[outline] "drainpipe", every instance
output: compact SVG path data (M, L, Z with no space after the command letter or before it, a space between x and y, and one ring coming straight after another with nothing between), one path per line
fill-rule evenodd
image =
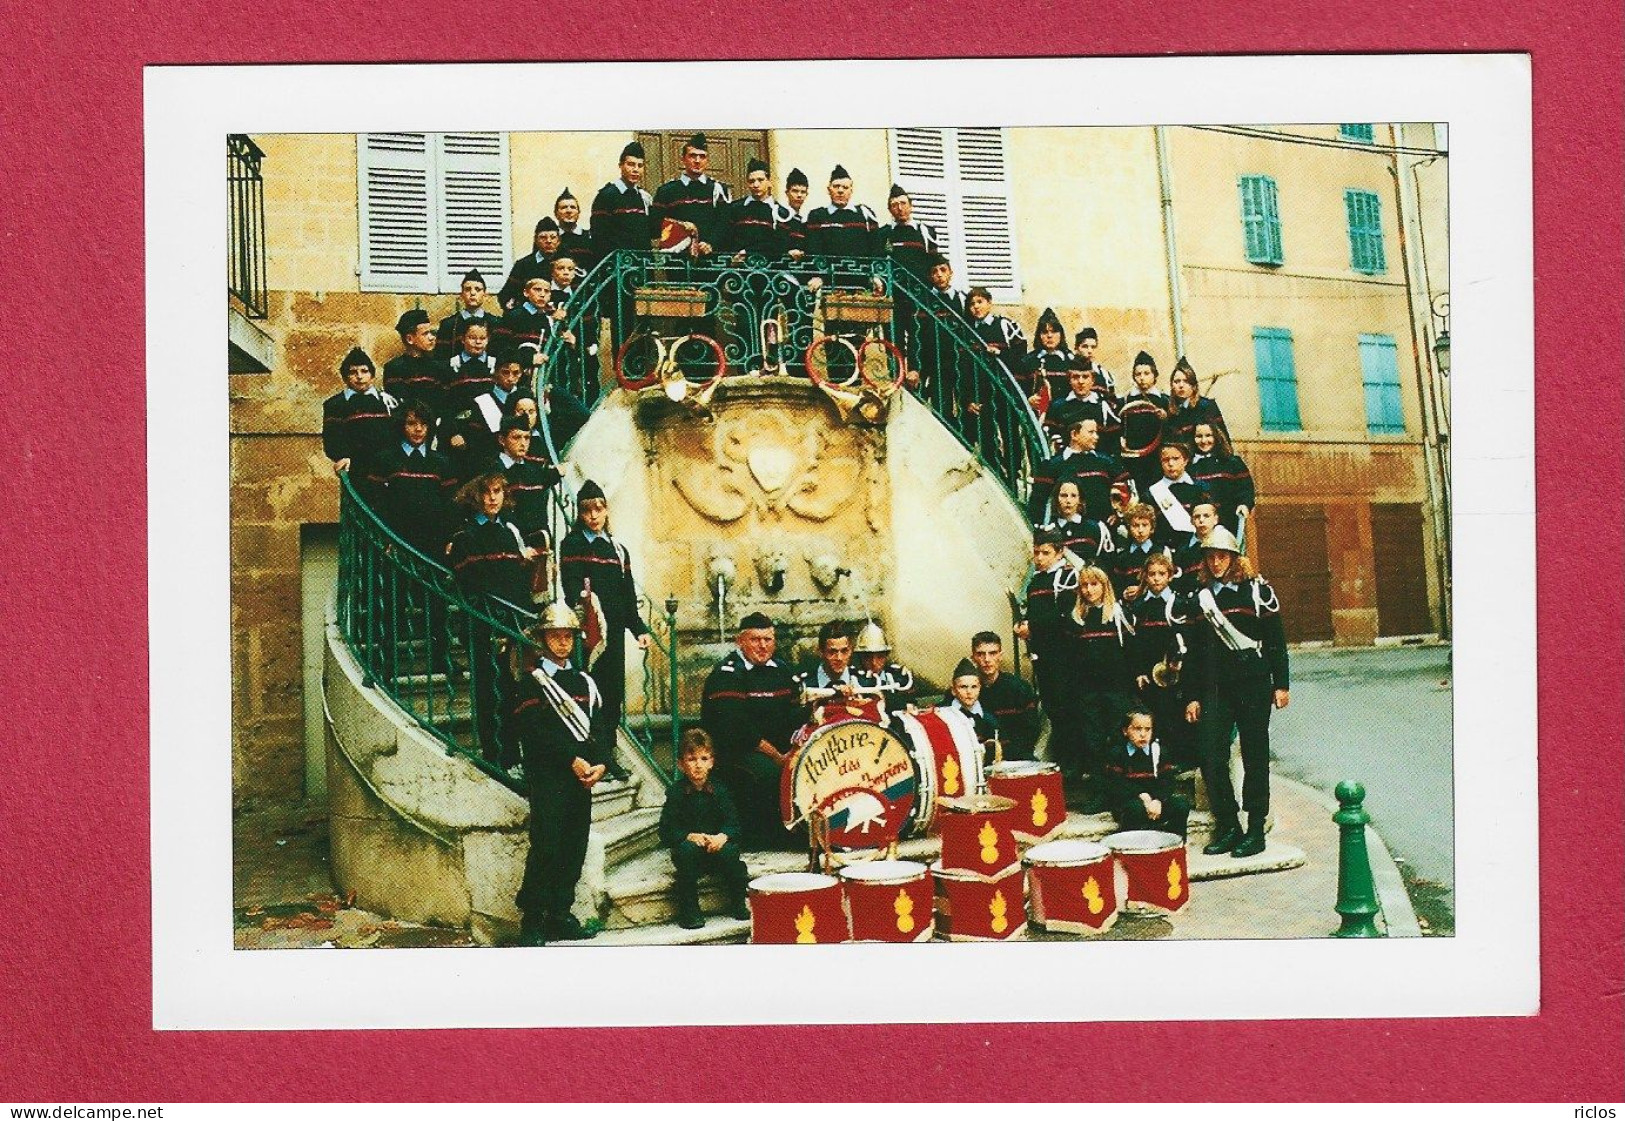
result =
M1166 265L1171 306L1171 317L1176 356L1182 356L1186 353L1182 311L1182 286L1177 251L1177 238L1172 194L1171 171L1168 150L1166 126L1154 126L1154 131L1157 156L1161 209L1164 233Z

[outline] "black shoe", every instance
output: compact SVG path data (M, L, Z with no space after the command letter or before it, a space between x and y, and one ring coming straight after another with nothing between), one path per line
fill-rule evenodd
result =
M705 925L705 917L697 908L693 909L684 908L679 911L676 922L682 928L688 930L700 929Z
M742 897L730 907L726 913L728 917L737 920L750 920L751 914L747 901Z
M1263 853L1266 848L1266 839L1262 830L1256 831L1249 830L1247 834L1235 845L1231 855L1236 858L1249 857Z
M552 941L571 941L589 939L594 936L594 932L588 932L573 915L567 913L566 915L553 917L547 920L545 928L548 939Z
M533 920L527 917L521 920L519 935L516 944L520 946L533 947L545 946L547 942L544 926L540 920Z
M1230 852L1242 841L1243 837L1238 825L1225 825L1214 835L1208 844L1203 847L1203 853L1209 855L1217 855Z

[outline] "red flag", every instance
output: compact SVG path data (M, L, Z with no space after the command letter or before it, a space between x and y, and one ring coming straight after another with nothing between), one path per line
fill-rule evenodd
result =
M583 585L581 612L584 644L587 668L592 668L607 646L607 623L598 598L591 588L590 579L585 579Z

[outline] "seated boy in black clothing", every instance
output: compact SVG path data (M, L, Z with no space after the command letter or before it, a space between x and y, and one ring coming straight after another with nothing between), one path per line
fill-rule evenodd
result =
M1136 708L1128 712L1123 730L1125 739L1108 753L1105 769L1108 808L1122 830L1156 830L1185 836L1190 806L1174 789L1177 766L1163 757L1161 746L1153 737L1154 724L1150 712Z
M951 684L951 696L944 698L945 706L970 718L974 726L976 738L983 745L984 765L993 763L998 753L998 722L981 704L981 680L976 666L968 659L962 658L955 669Z
M738 920L750 918L746 898L748 874L737 840L740 828L737 808L727 788L710 780L715 755L709 734L703 728L690 728L683 736L679 766L684 777L669 788L658 826L661 843L670 850L676 871L678 912L678 924L685 929L701 928L705 920L699 904L699 880L705 874L716 874L722 881L728 896L727 915Z

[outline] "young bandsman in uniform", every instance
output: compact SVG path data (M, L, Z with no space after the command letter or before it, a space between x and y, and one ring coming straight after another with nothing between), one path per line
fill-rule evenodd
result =
M1108 396L1097 388L1096 372L1084 365L1083 359L1075 356L1072 368L1067 371L1069 391L1065 397L1051 405L1046 415L1045 427L1052 437L1063 437L1078 420L1088 419L1095 420L1099 432L1098 451L1115 461L1119 444L1120 420Z
M590 231L580 224L581 208L579 202L567 186L556 200L554 206L554 217L559 227L559 254L570 256L583 274L590 271L596 260L592 253Z
M1206 537L1220 524L1218 505L1209 494L1202 494L1193 501L1189 509L1192 532L1188 539L1177 543L1170 551L1175 569L1174 587L1179 594L1193 594L1197 588Z
M391 419L395 399L374 386L375 367L370 357L360 347L351 349L340 362L339 371L345 387L323 403L323 450L338 473L358 469L357 479L365 479L371 466L371 458L386 446L396 427Z
M891 715L910 709L914 701L915 687L914 675L906 666L890 660L891 649L880 626L870 621L860 632L854 648L857 667L853 675L859 687L878 690L882 693L887 714Z
M1061 656L1070 689L1074 691L1079 730L1077 740L1082 752L1074 771L1095 780L1085 788L1081 812L1097 813L1105 808L1104 791L1100 782L1105 756L1134 689L1127 648L1134 632L1127 616L1114 597L1108 573L1093 565L1079 569L1075 608L1061 621Z
M514 413L502 417L498 436L499 452L484 466L486 471L500 471L507 482L507 490L512 499L511 518L520 528L525 544L543 554L550 550L550 540L547 528L551 493L562 477L555 466L529 458L532 436L529 419Z
M1195 453L1188 470L1192 479L1206 486L1216 501L1221 523L1239 538L1241 519L1250 517L1255 504L1255 488L1249 468L1243 459L1233 453L1227 435L1216 425L1203 420L1194 426L1192 435Z
M659 224L651 218L653 197L641 187L645 166L645 152L641 144L635 141L623 147L618 166L619 177L609 182L596 193L591 210L592 252L600 262L610 253L622 249L649 250ZM626 292L608 298L599 313L612 316L612 339L617 351L630 331L634 310L632 293Z
M1190 447L1195 426L1199 423L1209 422L1228 437L1228 431L1217 402L1201 394L1197 374L1186 358L1182 355L1177 361L1170 378L1170 412L1164 426L1163 443L1178 442Z
M726 914L741 921L750 917L747 900L748 873L739 844L740 824L737 806L727 786L710 778L716 761L711 739L703 728L691 728L683 733L679 763L682 776L668 788L658 826L662 844L670 851L675 869L679 927L686 929L701 929L706 921L699 902L699 881L707 873L720 878L728 898Z
M943 699L943 707L967 717L972 723L977 740L982 745L984 766L992 764L1000 752L998 723L982 703L980 677L976 666L967 658L962 658L954 669L949 693Z
M817 712L830 703L856 702L858 683L851 664L853 653L853 639L850 627L843 622L833 621L824 624L820 629L817 640L818 660L798 671L793 677L805 722L816 722Z
M789 669L776 659L776 637L772 621L762 612L752 612L741 619L736 648L707 676L702 695L701 725L710 733L717 748L718 772L736 794L740 808L742 833L746 848L782 848L787 838L778 809L781 768L790 760L789 739L802 722L797 690Z
M1056 486L1053 499L1055 518L1042 528L1061 537L1063 550L1083 562L1107 567L1111 562L1115 547L1111 530L1104 523L1083 517L1079 485L1076 479L1067 479Z
M503 418L511 412L520 392L518 388L523 368L522 360L514 354L506 354L494 361L494 370L485 391L460 401L451 401L439 427L439 446L449 456L453 473L458 479L466 479L488 467L488 461L497 451Z
M1015 674L1001 672L1002 641L994 631L982 631L973 636L971 657L981 681L980 699L984 708L995 720L999 729L1005 758L1011 760L1034 760L1043 716L1037 694L1031 685Z
M1052 308L1044 308L1035 327L1036 348L1027 355L1022 364L1017 379L1023 393L1041 419L1049 405L1064 398L1069 388L1068 373L1075 361L1073 353L1066 347L1064 326Z
M445 408L449 412L490 390L494 381L496 363L489 351L491 324L481 320L476 320L464 325L460 349L447 363Z
M1171 559L1163 551L1150 554L1134 581L1140 592L1126 607L1134 631L1129 657L1135 688L1140 698L1154 716L1161 741L1167 751L1169 763L1184 768L1196 764L1193 728L1185 719L1184 699L1178 687L1188 640L1184 637L1189 605L1170 585L1175 570Z
M487 341L497 339L499 334L499 316L486 310L483 305L487 292L484 278L477 269L472 269L464 276L460 287L457 306L451 314L441 320L436 335L436 354L448 362L461 346L463 329L470 321L483 320L490 328Z
M1021 368L1027 351L1027 340L1019 325L1012 319L994 313L991 291L984 287L974 287L968 292L967 309L972 330L988 354L995 358L1012 381L1016 382L1014 371Z
M812 256L835 257L870 257L879 254L878 222L872 210L865 205L852 203L853 180L844 167L837 164L831 173L828 188L830 204L813 210L806 219L806 252Z
M537 354L544 348L556 322L549 298L552 290L551 271L545 276L534 277L525 282L522 301L503 317L501 324L505 350L516 351L521 347L534 347Z
M512 716L521 750L529 799L529 850L516 903L521 913L520 945L532 946L591 937L571 911L588 844L592 804L591 788L607 773L604 761L597 753L595 727L602 719L600 699L590 678L570 663L580 623L565 603L547 604L530 635L542 648L535 670L520 677L516 685Z
M437 333L427 312L420 309L412 309L400 314L395 328L405 352L386 362L383 368L384 391L399 400L414 399L427 403L437 420L443 415L445 407L446 363L435 356Z
M1117 411L1121 424L1119 455L1141 494L1160 477L1160 465L1157 455L1163 436L1163 427L1171 406L1170 398L1156 390L1158 373L1153 356L1142 350L1135 357L1131 375L1134 388L1118 402Z
M1185 445L1165 442L1158 453L1163 477L1147 489L1146 497L1157 513L1158 525L1154 538L1160 544L1175 548L1187 542L1194 529L1190 519L1190 508L1199 499L1208 495L1207 489L1192 479L1187 470L1189 452Z
M808 213L806 207L810 186L806 176L799 168L792 168L785 180L785 196L788 219L786 234L789 246L788 253L791 258L797 260L804 255L806 247L806 219Z
M535 224L533 251L517 260L511 268L498 297L498 302L504 313L516 306L522 298L526 283L539 277L545 281L549 275L551 259L560 251L561 235L558 223L551 217L544 217Z
M1143 503L1136 503L1126 508L1120 517L1127 530L1127 541L1117 545L1112 558L1113 587L1119 599L1130 600L1137 595L1142 571L1146 562L1154 555L1171 556L1167 547L1156 544L1153 539L1157 516L1153 508Z
M1186 836L1190 805L1174 790L1178 769L1154 731L1153 714L1136 707L1127 713L1120 740L1108 754L1105 765L1107 804L1120 830L1153 830Z
M671 221L685 228L691 238L689 252L696 257L709 256L722 241L727 229L726 209L731 200L727 186L708 175L708 142L703 133L695 133L684 145L681 155L684 171L677 177L661 185L653 196L651 213L656 223Z
M1074 342L1074 350L1077 358L1082 367L1094 373L1096 386L1106 397L1113 398L1116 394L1115 380L1111 372L1094 360L1094 355L1098 347L1098 333L1094 327L1086 326L1077 333Z
M1230 531L1220 526L1206 537L1200 585L1190 628L1193 650L1184 667L1189 675L1187 719L1196 724L1202 770L1214 816L1214 837L1203 851L1211 855L1231 851L1239 858L1265 851L1265 825L1269 807L1269 723L1271 708L1285 708L1289 702L1289 662L1278 598L1267 582L1255 574ZM1231 735L1239 734L1244 777L1241 807L1247 814L1247 833L1241 834L1237 804L1229 773Z
M915 311L914 333L918 341L918 368L911 368L906 376L907 385L918 390L929 391L935 383L945 391L953 379L941 381L943 363L957 354L956 350L944 342L951 321L969 322L968 293L953 285L952 265L942 254L933 254L928 260L928 282L939 302L929 302Z
M752 257L772 262L784 260L790 248L790 212L772 198L772 186L767 164L759 159L752 159L747 166L746 195L729 204L726 214L726 228L719 251L732 256L737 265Z
M888 210L893 220L879 229L880 251L893 262L894 269L906 272L923 284L927 284L932 259L940 253L936 232L925 223L914 221L911 199L899 184L893 184L888 201ZM894 294L894 313L899 345L908 357L910 366L918 365L919 357L912 338L916 303L899 288Z
M1041 531L1034 536L1033 571L1026 588L1024 618L1014 627L1018 637L1027 642L1039 696L1050 720L1049 759L1076 782L1080 775L1083 753L1075 683L1069 676L1064 659L1063 620L1072 612L1077 596L1077 570L1064 561L1059 536Z
M1128 476L1116 462L1098 452L1099 433L1098 424L1092 417L1073 422L1069 430L1069 443L1059 454L1039 466L1034 474L1028 505L1028 517L1031 524L1043 524L1049 520L1048 510L1054 489L1061 482L1070 480L1078 483L1084 518L1107 523L1114 511L1113 490L1120 493L1128 487Z

